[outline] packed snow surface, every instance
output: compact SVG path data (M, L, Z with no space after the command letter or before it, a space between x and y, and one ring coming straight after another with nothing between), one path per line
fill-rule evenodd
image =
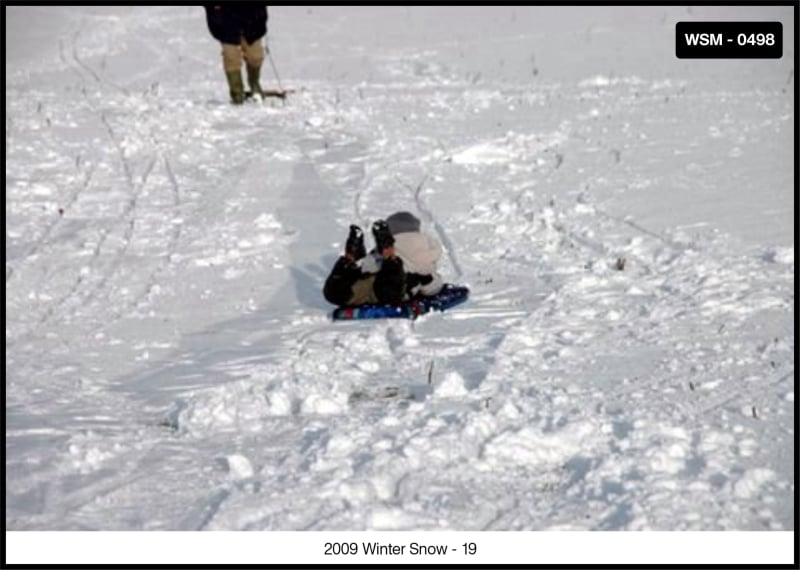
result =
M9 530L101 529L452 530L656 529L661 530L792 529L794 513L794 279L793 222L794 33L791 8L769 7L272 7L269 41L282 86L297 90L286 100L230 106L217 43L208 35L201 7L7 7L6 32L6 525ZM440 268L446 280L471 287L469 303L413 321L332 322L320 288L353 222L364 226L399 209L415 213L446 248ZM782 20L785 56L779 60L676 60L673 24L688 19ZM269 62L263 68L264 85L278 87Z

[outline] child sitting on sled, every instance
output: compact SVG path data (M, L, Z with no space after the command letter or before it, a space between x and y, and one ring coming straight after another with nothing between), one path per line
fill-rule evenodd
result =
M421 231L421 221L408 212L398 212L383 220L376 221L372 228L376 247L367 255L362 229L352 224L345 248L345 254L338 259L324 285L323 294L330 303L340 306L357 306L365 304L398 304L415 297L436 295L443 287L443 280L436 271L436 265L442 253L442 246L435 238Z

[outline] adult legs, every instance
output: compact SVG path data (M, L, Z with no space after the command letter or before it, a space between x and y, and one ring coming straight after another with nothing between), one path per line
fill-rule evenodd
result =
M242 104L244 100L244 87L241 72L241 66L243 57L242 50L240 45L222 43L222 50L223 67L229 87L232 104Z
M264 49L261 39L257 40L249 45L242 38L241 47L244 59L246 63L248 85L253 94L264 95L260 85L260 72L264 59Z

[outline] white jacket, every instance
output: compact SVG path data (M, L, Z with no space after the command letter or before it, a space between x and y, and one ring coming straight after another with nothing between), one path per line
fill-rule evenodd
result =
M444 284L441 277L436 271L436 266L442 254L442 247L438 240L427 234L420 232L402 232L394 235L394 245L395 253L402 259L405 272L433 276L433 281L426 285L421 285L412 290L412 294L433 295L439 292Z

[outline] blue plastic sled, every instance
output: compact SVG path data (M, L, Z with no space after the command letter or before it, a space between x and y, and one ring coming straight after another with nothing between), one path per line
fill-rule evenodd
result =
M467 287L450 284L445 284L440 292L433 296L416 298L398 305L369 304L351 307L339 307L332 312L332 320L350 320L396 318L414 319L431 311L444 311L462 303L468 299L469 291Z

